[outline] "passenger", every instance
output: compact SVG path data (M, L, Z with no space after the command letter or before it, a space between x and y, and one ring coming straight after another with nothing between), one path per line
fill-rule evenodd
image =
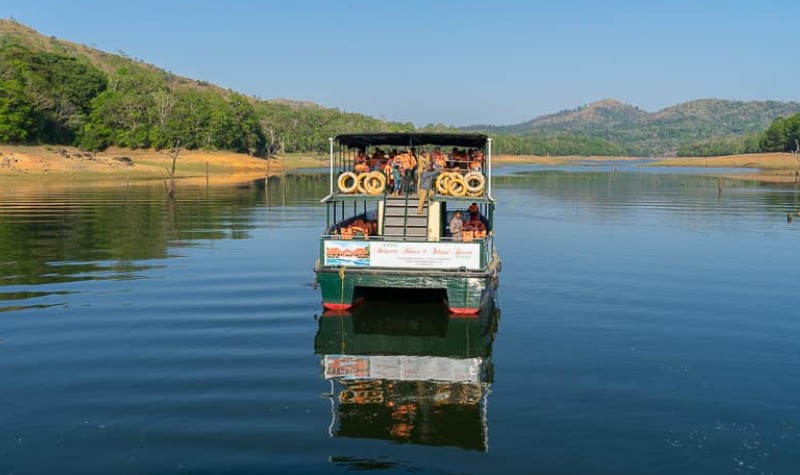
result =
M458 148L454 147L453 147L450 154L448 155L447 166L448 169L451 170L455 169L457 166L457 162L459 154L459 152Z
M470 221L468 225L469 227L472 231L485 231L486 229L485 225L484 224L479 218L475 217Z
M403 177L403 173L401 172L399 164L395 163L392 168L392 179L393 185L392 196L398 196L403 188L404 182Z
M469 166L469 170L472 171L482 172L484 163L484 157L483 153L479 150L475 148L471 155Z
M453 241L462 241L463 223L460 211L456 211L453 216L449 223L451 238L452 236Z
M369 172L369 166L367 162L368 158L366 154L364 149L359 149L354 159L354 171L357 173Z
M417 184L421 184L421 177L424 171L428 171L430 165L432 165L432 160L429 152L423 151L419 159L417 167L417 181L416 179Z
M421 215L425 204L430 197L433 183L439 172L434 170L433 163L428 162L425 173L424 171L419 178L419 185L418 194L419 192L417 214ZM424 156L427 152L423 152Z
M434 167L443 170L446 166L446 157L441 151L440 147L435 147L433 154L432 153L432 158L434 162Z
M468 153L465 149L459 153L459 155L457 161L457 165L459 169L459 170L464 171L468 170L469 160Z
M363 162L356 162L355 166L354 167L354 171L357 173L365 173L370 171L369 165L365 162L361 161Z
M379 151L381 149L376 149L376 151L369 157L368 162L370 170L374 171L378 171L382 169L382 165L380 156Z
M399 165L400 172L402 176L401 191L405 192L411 185L410 181L413 179L413 171L417 164L416 160L408 148L404 153L400 154L395 157L395 163Z
M470 217L471 221L479 220L480 210L476 202L474 202L468 207L467 211L470 213Z

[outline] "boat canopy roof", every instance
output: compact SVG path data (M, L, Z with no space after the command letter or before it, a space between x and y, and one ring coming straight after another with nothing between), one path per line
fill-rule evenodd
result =
M378 133L340 134L335 137L336 142L351 148L381 145L388 145L404 147L411 147L425 145L432 145L475 148L484 148L488 139L488 135L477 133L431 133L427 132L399 133L380 132Z

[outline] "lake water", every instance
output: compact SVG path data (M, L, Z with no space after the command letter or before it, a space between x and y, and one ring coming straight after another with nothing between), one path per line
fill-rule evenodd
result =
M0 474L325 473L376 470L387 473L698 474L796 474L800 463L800 221L786 222L787 211L800 208L798 189L725 180L720 193L716 177L642 168L502 168L495 181L497 246L504 263L496 305L478 321L449 318L430 304L376 303L347 316L323 316L312 270L326 213L318 202L328 189L326 176L291 174L285 180L237 187L179 187L175 203L165 201L162 185L85 188L6 186L0 191ZM342 355L379 357L372 364L401 364L416 371L417 379L370 382L326 377L322 365L360 364L358 358L341 361Z

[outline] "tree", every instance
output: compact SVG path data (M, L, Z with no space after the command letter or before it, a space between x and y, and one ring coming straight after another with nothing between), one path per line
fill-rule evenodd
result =
M782 151L786 142L786 118L780 117L775 119L769 127L764 133L760 142L760 147L762 151L769 152Z
M0 142L7 143L17 143L26 141L31 135L35 135L36 131L35 127L36 121L33 107L24 93L22 85L17 80L0 80Z

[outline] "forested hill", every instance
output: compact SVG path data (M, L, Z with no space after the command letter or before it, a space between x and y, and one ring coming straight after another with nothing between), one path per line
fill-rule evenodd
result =
M650 113L636 107L611 99L606 99L575 109L538 117L523 123L506 126L495 126L479 125L467 127L466 130L485 130L494 134L537 137L565 133L600 139L616 144L632 155L657 155L675 152L680 148L697 142L762 132L777 118L789 116L800 111L800 102L756 101L747 102L713 99L705 99L688 102Z
M407 131L413 129L413 124L387 122L360 114L343 112L307 102L284 100L265 100L236 93L205 82L179 76L124 54L112 54L40 34L34 30L13 21L0 20L0 143L34 143L75 145L90 150L98 150L113 145L137 148L166 148L179 141L183 147L221 149L263 155L272 144L282 143L287 151L326 151L329 137L337 133L363 131Z
M200 80L181 77L120 52L116 55L44 35L14 21L0 20L0 143L65 144L96 151L112 145L137 148L167 148L179 141L183 147L230 150L263 156L281 144L286 152L326 152L329 138L337 133L379 131L414 131L412 123L388 122L361 114L344 112L308 102L289 100L266 100L237 93ZM774 119L800 112L800 102L745 102L708 99L685 103L653 113L613 100L604 100L576 109L543 116L517 125L503 126L479 125L460 129L487 131L495 136L495 153L554 155L658 155L684 151L749 150L763 147L760 135ZM428 125L418 130L427 131L460 130L446 125ZM741 137L750 137L746 145Z

